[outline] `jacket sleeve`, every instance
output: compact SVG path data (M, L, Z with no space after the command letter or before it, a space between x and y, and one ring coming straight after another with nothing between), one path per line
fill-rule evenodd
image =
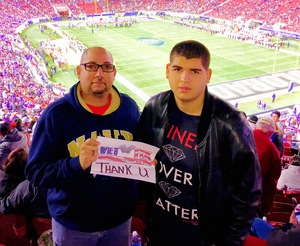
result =
M27 211L27 210L30 206L30 202L34 199L37 193L37 188L31 186L28 180L26 180L22 182L13 190L6 196L1 198L0 203L0 213L6 214L15 213L21 213Z
M203 195L200 200L202 210L199 218L200 222L199 224L203 229L208 244L214 244L218 246L243 246L257 212L261 196L261 171L252 129L246 124L247 118L237 114L230 117L223 117L218 120L213 120L211 128L209 132L210 136L199 151L205 159L203 159L205 169L201 173L201 192ZM215 229L216 223L221 230L218 233L218 237L215 236Z
M228 224L227 245L233 246L234 245L243 245L257 212L261 197L261 170L258 158L257 150L252 131L248 129L246 125L244 127L245 131L238 136L233 134L232 137L238 140L231 140L232 144L231 148L232 152L231 181L232 188L231 205L230 211L231 215L231 220Z

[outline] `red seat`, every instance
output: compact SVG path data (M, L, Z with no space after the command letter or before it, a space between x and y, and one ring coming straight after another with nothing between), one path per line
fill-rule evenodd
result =
M286 196L287 195L282 192L284 191L276 191L276 193L273 198L273 202L278 202L292 204L292 201L290 197Z
M140 200L136 203L136 207L134 212L133 217L139 218L141 220L145 223L147 220L147 211L146 213L147 208L147 204L146 200Z
M267 220L271 225L276 226L280 226L284 224L289 222L291 214L290 212L272 212L266 215Z
M14 225L17 227L21 226L23 218L25 222L25 217L20 215L12 214L5 215L0 213L0 244L4 244L6 246L30 246L30 238L23 237L19 237L15 234L15 230L13 229Z
M278 202L274 201L273 200L273 204L270 212L272 213L273 212L286 212L290 213L295 209L295 205L291 203Z
M137 232L141 237L144 242L145 237L144 239L144 236L145 226L144 222L140 219L136 217L134 217L132 218L131 227L131 232L136 231L137 231Z
M266 241L257 237L256 237L249 235L248 235L245 242L244 246L267 246L267 245Z
M284 147L284 150L283 155L286 156L293 156L293 154L291 150L291 144L287 142L285 142L283 143Z
M42 218L34 217L36 218L32 218L32 224L35 229L38 236L39 236L44 232L52 228L52 226L51 219Z
M300 193L288 193L287 191L286 196L287 197L292 200L293 197L296 201L294 201L298 203L296 204L300 204Z

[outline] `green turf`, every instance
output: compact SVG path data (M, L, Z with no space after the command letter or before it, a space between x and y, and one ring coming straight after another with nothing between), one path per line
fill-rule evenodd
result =
M88 47L98 45L106 47L113 54L119 74L150 96L161 91L169 88L168 83L165 77L165 67L168 62L170 50L177 42L188 39L194 39L204 43L209 49L211 53L211 66L213 73L211 84L235 80L282 71L285 71L300 68L299 54L296 56L300 43L292 40L290 48L282 48L278 51L271 49L217 35L213 35L190 28L159 20L154 20L150 21L139 21L134 27L120 27L96 28L93 35L89 26L81 29L69 29L67 26L60 29L67 31L72 34L81 42ZM51 32L41 34L37 26L33 25L25 31L26 36L36 47L40 41L50 38L54 38ZM52 80L60 83L67 88L74 84L77 80L74 74L74 68L67 71L59 71ZM123 85L116 81L115 84L121 91L130 95L137 101L141 108L144 106L144 101ZM253 113L252 110L255 109L256 101L240 104L239 108L243 110L247 113ZM156 39L163 41L163 45L157 46L138 41L141 37ZM290 105L293 98L298 93L294 93L287 96L289 101L283 100L279 96L274 107L281 106L281 104Z

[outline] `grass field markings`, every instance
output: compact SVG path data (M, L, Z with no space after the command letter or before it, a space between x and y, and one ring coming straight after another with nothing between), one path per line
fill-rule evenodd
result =
M177 36L172 39L179 39L178 38L178 33L174 31L175 34L174 33L174 37L176 35ZM253 54L260 52L260 50L256 51L251 50L253 51ZM226 50L227 50L229 53L231 49L228 49L228 46ZM162 85L156 85L158 86L154 86L156 87L160 87ZM223 68L227 70L228 70L228 67ZM144 87L140 87L143 88L144 92L145 90L145 88ZM173 38L168 38L168 40L169 40ZM220 40L219 44L220 42L221 44L221 40L220 39L217 40ZM226 49L224 48L222 47L222 49ZM229 71L225 71L223 72L227 72ZM265 71L261 71L264 72L265 74ZM202 38L201 38L202 40L204 39ZM108 41L111 42L111 40ZM127 88L129 87L127 86L126 86ZM130 89L129 89L129 90L133 91ZM222 42L223 44L223 39ZM172 42L167 42L170 43ZM181 35L180 37L182 37ZM236 48L235 50L237 50ZM238 70L240 70L239 68ZM270 51L271 53L271 50ZM165 65L164 66L165 68ZM149 92L148 93L149 95Z
M244 53L242 52L234 52L234 54L242 56Z
M141 59L149 59L151 57L148 56L143 55L139 56Z
M118 73L116 75L116 79L122 84L135 94L145 102L149 100L150 98L150 96L145 93L140 89L134 85L125 78Z

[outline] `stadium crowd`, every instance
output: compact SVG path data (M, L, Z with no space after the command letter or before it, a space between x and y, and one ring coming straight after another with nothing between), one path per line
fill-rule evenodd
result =
M54 74L48 75L45 69L40 65L42 56L40 50L35 50L26 39L21 40L15 30L27 20L42 17L48 18L60 15L53 6L67 5L73 15L84 14L86 7L95 12L95 5L99 6L98 10L114 12L156 10L178 12L185 12L189 14L199 14L206 16L233 20L242 16L244 21L251 19L260 20L271 25L280 21L292 31L297 32L299 27L298 18L295 14L299 12L299 7L295 5L295 1L258 1L248 0L246 4L244 1L225 1L220 0L214 1L202 1L198 0L184 1L180 0L175 2L167 0L163 1L141 1L134 4L129 1L111 1L109 5L104 1L93 1L67 0L63 2L59 0L42 1L24 0L15 0L6 4L0 3L0 8L2 15L2 19L0 27L1 57L3 57L1 62L0 75L2 79L1 87L2 91L1 100L1 109L0 116L8 115L15 111L19 113L21 117L25 115L32 117L38 116L45 107L63 93L63 89L55 90L55 85L47 79ZM230 31L224 28L227 36L247 41L251 39L257 43L262 42L261 45L267 45L266 37L260 36L244 30ZM212 29L208 30L204 31L213 31ZM16 11L19 15L15 15Z
M35 50L26 39L21 40L18 34L15 30L23 23L27 20L42 17L46 17L59 15L52 6L60 5L62 1L56 0L51 0L49 4L44 1L22 0L15 0L6 4L0 3L0 8L2 15L2 19L0 27L0 41L1 47L0 54L2 58L0 62L1 93L0 98L1 107L0 112L0 117L8 119L10 115L18 114L21 119L26 115L31 118L36 119L48 104L63 94L66 90L54 84L48 79L52 74L48 75L42 60L43 55L40 50ZM256 1L248 0L246 11L244 1L238 1L238 3L233 5L233 1L221 1L221 0L205 2L193 0L189 1L140 1L135 5L127 1L112 1L109 6L102 1L85 1L83 6L79 3L82 1L71 0L63 1L73 13L78 14L84 13L85 5L96 4L104 11L118 12L140 10L159 10L179 12L195 13L227 19L235 19L242 14L245 20L252 18L264 21L271 24L274 20L283 22L294 32L299 31L298 18L295 14L299 11L299 7L295 6L295 1L260 1L259 5ZM253 39L258 42L259 37L253 37L253 35L244 31L240 31L234 38L239 38L245 40ZM273 7L269 8L265 8L266 4ZM199 6L196 9L190 6ZM13 14L18 10L18 15ZM297 120L296 124L298 127L299 123ZM227 33L229 36L234 34ZM291 135L289 130L288 136ZM297 135L297 131L293 135Z
M26 20L35 18L44 17L48 18L60 16L58 9L53 6L67 6L70 16L76 16L84 14L98 14L102 12L121 13L132 11L166 11L190 14L219 19L234 21L240 19L245 23L250 20L255 20L271 27L275 24L280 23L280 29L300 33L300 25L299 14L300 8L297 0L284 1L274 0L269 1L261 0L254 0L240 1L231 0L227 1L219 0L214 1L194 0L187 1L181 0L176 1L168 0L160 1L156 0L152 1L119 1L115 0L111 1L100 0L96 1L92 0L67 0L63 1L59 0L40 1L28 0L15 0L7 3L0 3L0 8L2 15L2 23L0 31L6 33L8 32L13 33L15 28L20 25ZM18 15L14 15L17 11Z

